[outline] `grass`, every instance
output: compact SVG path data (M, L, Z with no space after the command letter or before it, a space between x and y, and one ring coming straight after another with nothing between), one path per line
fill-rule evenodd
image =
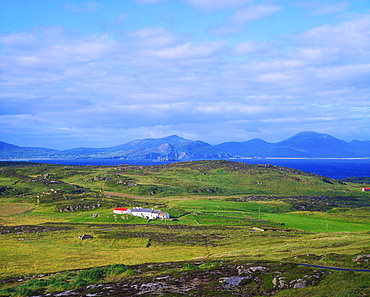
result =
M15 203L5 202L7 203L1 203L0 206L0 217L3 217L12 216L25 213L30 211L34 209L36 207L35 206L31 204L27 204Z
M261 218L265 220L275 221L283 223L285 227L290 228L298 229L310 232L322 233L329 232L353 232L366 231L370 230L370 222L354 223L343 220L339 220L334 217L321 218L323 217L310 212L306 213L298 212L300 213L296 213L292 212L294 213L283 214L263 213Z
M258 213L259 211L266 212L277 212L279 209L279 205L271 205L264 203L256 203L246 202L242 203L236 202L219 200L197 199L190 199L188 200L179 201L168 204L171 206L195 211L220 212L218 211L227 212L237 212Z
M338 272L340 273L335 273L316 286L304 288L300 290L300 296L307 296L330 297L347 297L370 296L370 283L368 275L357 273L352 273ZM297 296L297 291L293 289L290 289L278 292L275 296L280 297L293 297Z
M136 272L127 267L126 265L120 264L115 264L107 267L98 267L87 270L82 270L75 272L74 271L68 272L60 273L44 278L31 280L19 286L7 288L7 289L0 291L0 296L4 296L4 294L10 295L12 296L36 294L40 292L51 292L71 289L96 283L105 280L112 280L129 275Z
M227 162L201 162L147 167L124 166L108 167L91 167L17 164L0 168L0 281L22 275L34 275L78 269L87 269L123 263L127 265L228 258L288 262L300 262L357 268L368 268L365 262L358 264L350 261L355 255L370 253L368 246L370 236L369 193L364 193L359 190L364 185L346 184L314 175L277 167L272 168ZM170 213L176 220L172 221L151 221L128 215L112 215L112 209L117 206L156 208ZM47 291L86 285L97 280L84 282L77 272L70 279L66 276L65 285L54 284L55 279L42 284L36 282L27 289L19 287L20 292L36 292L40 286ZM343 288L343 292L361 292L361 278L354 274L352 288ZM144 196L139 199L104 194L104 191ZM109 274L97 268L90 273L100 273L99 280L107 280ZM197 271L192 262L181 271ZM94 239L82 240L77 238L83 234L91 234ZM318 293L307 288L307 296ZM67 207L75 207L76 211L65 211ZM328 292L324 287L320 287L321 292ZM341 282L339 277L332 280ZM292 294L287 289L284 294ZM117 276L111 275L111 280Z

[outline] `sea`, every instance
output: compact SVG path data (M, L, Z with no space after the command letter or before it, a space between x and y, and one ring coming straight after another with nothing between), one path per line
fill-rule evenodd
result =
M370 177L370 158L362 159L341 159L315 158L299 159L269 158L264 159L227 159L230 161L237 162L241 162L249 164L267 164L288 167L328 177L336 179L342 179L350 177ZM118 159L40 159L24 160L23 161L56 164L85 166L89 165L96 166L101 166L103 165L110 166L122 164L149 166L173 163L178 161L166 161L146 160L140 159L136 160Z

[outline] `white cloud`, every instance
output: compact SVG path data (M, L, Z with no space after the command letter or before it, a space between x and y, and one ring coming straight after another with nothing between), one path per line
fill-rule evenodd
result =
M357 65L337 65L335 66L322 68L317 70L316 74L318 78L326 81L339 84L342 86L347 86L356 85L360 86L362 85L367 86L370 79L370 64L359 64Z
M252 41L247 39L233 46L229 39L200 41L193 37L180 34L163 27L145 27L115 35L97 34L86 36L77 36L57 27L45 28L0 36L0 77L3 130L18 132L29 126L40 135L48 129L57 135L67 135L68 130L75 135L94 135L93 130L101 132L96 137L105 138L108 130L121 135L129 135L129 140L140 138L150 134L160 137L169 134L180 134L217 143L218 139L245 140L254 137L270 138L277 137L281 140L283 136L274 134L278 129L290 136L298 129L327 132L345 128L344 121L357 125L362 132L370 120L365 118L370 96L368 82L370 78L370 15L363 18L315 28L286 39L285 43ZM245 14L239 16L240 22L247 22L254 18Z
M179 37L177 35L163 27L152 27L150 28L145 28L133 31L128 34L138 46L146 48L151 47L163 47L172 45L179 41Z
M184 60L204 58L211 56L214 54L225 45L225 42L219 41L221 42L216 41L212 42L206 42L194 44L190 43L181 44L174 47L165 48L160 50L152 50L147 52L152 56L161 59L180 60Z
M280 7L273 5L254 5L256 6L251 6L237 10L231 17L231 21L237 23L246 23L258 20L269 16L276 13L280 10Z
M235 55L242 55L259 54L273 51L275 50L271 49L272 45L271 43L263 42L257 42L249 41L247 42L240 43L233 47L234 48L230 51Z
M363 49L370 50L370 15L366 15L361 18L336 24L326 25L320 26L307 31L299 35L299 41L306 46L306 44L320 47L337 48L340 50L348 50L346 49L354 50Z
M93 12L99 10L102 6L101 4L95 1L85 1L87 2L79 3L78 4L76 3L68 2L64 3L63 8L72 12L77 13L88 13Z
M318 0L320 1L314 0L310 0L312 1L305 1L297 2L299 5L310 10L311 10L310 15L324 15L341 13L347 10L350 5L350 1L340 1L332 0L326 1Z
M14 49L18 48L22 49L35 44L38 40L37 36L29 32L20 32L22 33L17 33L10 35L4 35L0 36L0 44L1 44L5 46L14 48Z
M342 1L344 2L339 2L331 4L323 4L320 8L320 6L315 9L312 13L312 14L317 15L329 14L333 14L345 11L349 5L347 1Z
M238 9L231 15L228 21L221 25L215 27L210 30L210 32L216 35L231 35L243 31L249 23L260 20L261 19L266 18L280 11L280 7L273 5L264 5L253 5Z
M0 43L7 47L3 53L3 59L14 66L7 71L16 71L18 67L30 70L39 71L47 71L51 72L76 63L85 63L94 61L102 58L113 51L115 47L115 42L110 39L108 35L95 35L81 39L77 38L66 38L58 29L54 35L48 30L44 32L33 32L27 33L29 42L23 44L23 47L19 47L19 42L14 42L16 39L11 35L0 37ZM51 37L46 39L43 37ZM8 41L13 40L13 43Z
M212 10L223 9L239 7L248 4L252 2L254 2L254 0L182 0L196 7L207 10Z

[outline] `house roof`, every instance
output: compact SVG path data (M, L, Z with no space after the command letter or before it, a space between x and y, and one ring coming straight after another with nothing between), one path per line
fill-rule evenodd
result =
M135 208L131 211L134 212L139 212L152 213L153 211L153 209L147 209L139 208Z
M114 209L114 210L125 211L129 210L128 209L128 208L117 207L115 208Z

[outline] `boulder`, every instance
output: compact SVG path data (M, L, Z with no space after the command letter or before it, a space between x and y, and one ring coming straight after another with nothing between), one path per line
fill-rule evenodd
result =
M307 285L305 280L301 279L297 279L296 281L295 279L295 282L293 286L294 289L305 288Z
M223 283L223 287L231 287L238 286L241 281L245 279L248 279L248 277L245 277L233 276L231 277L225 277L220 280L221 283Z
M92 239L93 237L93 236L86 234L82 235L81 234L78 238L82 240L88 239Z
M272 282L274 286L274 287L283 288L287 286L285 279L285 277L276 276L272 281Z
M367 254L363 255L359 255L353 258L352 261L355 262L369 262L370 260L370 254Z

